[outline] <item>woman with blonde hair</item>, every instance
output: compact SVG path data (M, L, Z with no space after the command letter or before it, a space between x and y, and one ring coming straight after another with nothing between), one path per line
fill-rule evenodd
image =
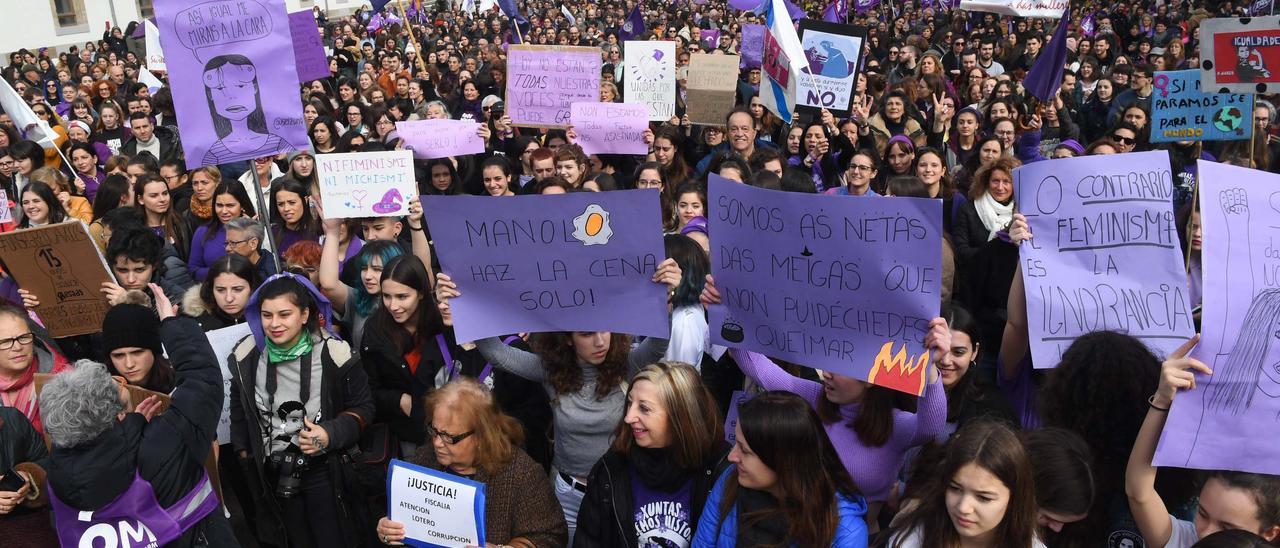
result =
M720 413L713 398L702 382L698 371L687 363L662 361L647 366L631 379L625 416L619 424L611 448L592 469L579 515L574 547L663 545L663 539L683 546L692 540L698 517L716 480L729 466Z
M521 449L524 433L518 421L502 412L492 394L474 379L459 377L429 394L425 402L429 446L424 446L408 461L428 468L466 477L485 484L485 540L490 544L526 547L557 547L566 545L568 536L565 520L547 476L539 465ZM377 535L383 543L400 545L405 537L404 525L384 517L378 522Z
M92 206L87 199L81 196L72 195L69 180L64 174L55 168L43 167L32 172L29 180L46 183L53 191L55 196L66 211L68 218L78 219L87 224L93 222L93 215Z

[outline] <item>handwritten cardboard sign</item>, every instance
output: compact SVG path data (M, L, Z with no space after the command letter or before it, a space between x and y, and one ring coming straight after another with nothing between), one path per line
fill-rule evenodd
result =
M577 136L576 143L580 145L586 154L647 154L648 146L644 141L644 131L648 128L649 110L648 105L627 103L574 103L571 107L571 121Z
M758 352L803 365L831 371L918 396L924 391L929 353L923 344L931 321L939 313L941 281L942 215L940 201L914 198L874 199L833 199L827 196L766 190L735 183L711 173L709 202L714 276L724 303L708 309L712 342Z
M1194 333L1185 269L1172 207L1172 177L1167 153L1162 151L1050 160L1029 164L1014 171L1020 211L1026 216L1035 238L1020 247L1033 361L1037 368L1055 368L1064 350L1079 336L1098 330L1115 330L1140 339L1159 355L1168 354Z
M694 124L724 125L726 116L734 109L739 70L739 56L704 54L693 54L690 59L687 87L686 113Z
M478 134L479 123L470 121L458 120L435 119L396 122L396 131L404 143L406 149L411 149L415 159L431 159L483 153L485 149L484 140Z
M649 281L664 258L658 193L648 189L610 192L520 196L498 200L488 197L460 196L422 196L423 206L443 271L452 277L463 296L450 301L457 338L464 341L517 332L605 330L632 334L665 337L669 335L665 287Z
M1280 356L1280 325L1280 257L1275 244L1280 241L1280 175L1202 160L1198 162L1203 240L1202 262L1203 282L1202 338L1191 355L1212 369L1213 375L1198 375L1193 390L1179 391L1157 449L1154 464L1206 470L1232 470L1274 475L1280 474L1280 437L1273 432L1280 409L1280 373L1275 366Z
M289 13L288 20L295 54L296 66L299 82L306 82L332 76L328 59L319 32L316 20L311 10Z
M625 90L627 102L647 105L649 109L649 121L669 121L674 115L676 86L675 69L675 43L670 41L627 41L624 45L626 54L624 76Z
M41 303L34 311L54 338L99 332L109 305L101 290L102 283L115 282L106 263L84 224L79 220L0 234L0 261L19 286L35 295Z
M599 102L602 59L598 48L573 46L511 45L508 51L506 107L514 125L532 127L568 127L570 119L570 105L575 102Z
M409 200L418 194L414 173L412 152L407 150L348 153L318 155L316 159L316 170L323 202L324 216L329 219L402 216L407 213Z
M1241 140L1251 138L1254 126L1252 122L1253 96L1248 94L1216 93L1206 93L1201 90L1200 71L1190 70L1155 72L1153 83L1150 142Z

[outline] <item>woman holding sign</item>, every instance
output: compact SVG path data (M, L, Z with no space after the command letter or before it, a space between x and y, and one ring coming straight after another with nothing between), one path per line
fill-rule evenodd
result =
M408 462L465 477L485 484L484 518L486 544L525 548L550 548L566 546L568 540L564 517L544 471L520 448L524 435L519 422L501 411L492 393L473 379L459 378L433 392L425 401L425 417L430 446L421 448ZM382 517L377 526L378 539L387 544L400 545L405 539L404 524Z
M562 506L572 539L579 507L587 488L587 478L592 467L608 449L613 431L622 417L626 395L624 389L626 376L633 375L646 365L660 360L669 344L665 339L647 338L633 350L629 335L609 332L559 332L544 334L533 340L533 353L510 347L495 337L480 340L475 342L483 356L497 368L542 384L549 397L559 401L553 408L555 439L555 490ZM666 259L658 266L652 280L675 290L681 281L681 269L673 259ZM448 275L439 273L436 284L436 299L443 313L448 313L449 300L462 296Z
M798 395L775 391L761 394L741 405L735 432L735 444L728 458L734 465L721 475L703 507L692 546L722 548L758 545L857 548L866 548L868 532L864 517L867 507L853 480L841 465L835 448L825 434L822 422L806 402Z
M348 344L328 334L329 302L306 279L289 273L273 276L248 299L246 318L253 334L238 343L232 353L232 381L230 397L231 439L242 466L246 467L256 504L259 541L273 545L343 547L357 545L362 531L359 521L364 508L354 503L360 491L342 454L357 443L362 427L373 422L374 409L365 373Z
M716 403L701 381L698 371L684 363L663 361L648 366L631 380L625 417L618 427L610 451L593 467L578 521L574 547L617 546L687 545L692 540L694 529L715 481L729 466L720 415Z

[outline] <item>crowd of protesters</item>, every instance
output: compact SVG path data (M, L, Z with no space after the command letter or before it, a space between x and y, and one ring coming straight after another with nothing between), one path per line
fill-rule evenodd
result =
M529 24L516 26L499 8L477 12L444 2L339 15L313 8L333 77L298 84L311 149L189 170L171 92L142 82L144 43L133 23L80 46L14 50L0 74L55 132L57 151L27 139L8 114L0 115L0 183L12 214L3 232L84 222L116 280L100 288L111 309L95 334L54 338L42 327L40 298L6 274L0 290L0 546L75 546L92 534L83 515L141 517L167 546L376 546L404 541L406 525L387 519L386 464L393 457L486 484L484 527L488 546L1152 547L1261 547L1280 543L1280 478L1253 473L1156 468L1151 464L1170 403L1209 368L1181 351L1160 357L1128 334L1098 331L1076 339L1053 369L1033 368L1017 247L1033 237L1016 204L1013 170L1026 163L1089 155L1167 150L1174 175L1170 193L1190 253L1192 306L1200 306L1197 159L1280 173L1276 96L1256 96L1251 141L1151 143L1154 72L1199 67L1201 21L1246 14L1246 2L1129 0L1071 3L1066 72L1054 99L1040 102L1022 87L1026 74L1047 48L1057 22L966 11L939 3L888 2L849 12L844 22L866 28L866 41L847 117L824 111L785 123L761 101L761 68L744 67L724 125L694 125L685 114L690 56L740 54L743 27L766 19L718 1L558 3L530 0L517 4ZM462 342L454 335L450 303L467 298L440 267L417 199L404 217L325 220L316 174L317 154L403 149L395 122L443 118L479 121L484 153L414 163L420 194L508 196L644 189L660 192L666 254L651 280L670 294L671 340L606 332L533 333ZM943 200L942 313L929 324L927 387L918 399L830 371L710 344L705 308L721 302L711 270L707 175L768 189L870 199L898 196ZM572 130L516 127L505 110L507 45L517 42L599 48L601 101L626 101L623 24L638 9L647 30L629 39L676 42L675 115L645 132L648 156L586 155ZM221 365L201 334L240 324L251 330ZM230 373L228 438L217 436L224 369ZM165 410L155 397L131 402L127 386L170 396ZM749 394L726 433L735 390ZM820 18L826 3L800 2L808 17Z

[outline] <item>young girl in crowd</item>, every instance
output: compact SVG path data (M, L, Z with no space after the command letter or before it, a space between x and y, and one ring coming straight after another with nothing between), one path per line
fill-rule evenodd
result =
M834 447L824 433L824 426L807 401L794 394L774 391L762 393L741 405L729 459L734 465L721 475L703 507L693 545L720 548L739 546L784 545L789 542L801 546L827 546L857 548L867 546L866 505L853 480L844 469Z

